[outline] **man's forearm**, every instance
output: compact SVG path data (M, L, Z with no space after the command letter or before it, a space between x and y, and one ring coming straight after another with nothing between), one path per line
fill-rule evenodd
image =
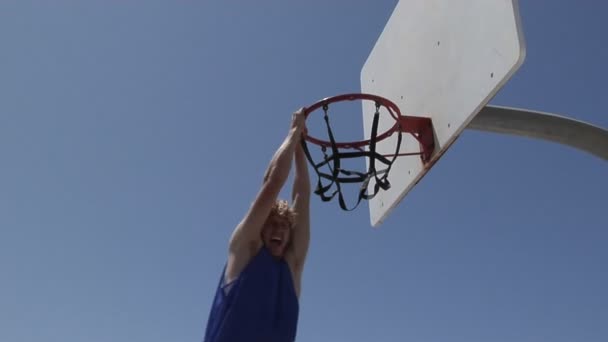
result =
M277 183L277 185L282 186L288 178L294 153L294 149L298 141L299 131L292 127L284 141L275 153L268 167L264 178L264 182L268 182Z
M294 197L297 193L300 196L309 196L310 192L310 183L308 169L307 160L304 152L301 146L298 141L298 144L295 148L295 173L293 189Z

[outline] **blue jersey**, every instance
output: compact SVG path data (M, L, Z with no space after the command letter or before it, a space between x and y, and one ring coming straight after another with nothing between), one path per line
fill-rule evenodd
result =
M205 336L205 342L290 342L295 341L299 310L299 306L290 269L285 260L274 258L265 247L262 247L237 278L229 284L225 284L223 271L214 299L208 321Z

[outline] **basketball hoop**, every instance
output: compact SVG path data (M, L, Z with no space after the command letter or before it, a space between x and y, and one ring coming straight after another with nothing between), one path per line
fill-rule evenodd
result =
M387 190L391 187L387 177L392 165L398 156L419 156L424 164L429 162L434 149L434 142L431 118L403 116L398 107L388 99L376 95L360 93L351 93L322 99L305 110L306 117L318 109L323 110L329 140L323 140L307 135L302 140L302 146L308 160L315 170L318 177L317 187L314 193L320 196L323 201L330 201L337 193L340 206L343 210L350 211L355 209L363 199L368 200L374 197L380 189ZM330 105L339 102L356 100L365 101L374 101L375 109L370 137L365 140L345 142L335 142L328 115ZM347 183L362 183L356 205L348 210L343 197L341 185ZM369 158L368 168L366 172L347 170L341 167L342 159ZM376 144L394 135L397 134L397 141L395 151L392 155L380 155L376 150ZM402 133L410 133L419 143L418 150L413 152L401 153ZM395 120L395 124L385 131L378 134L378 122L381 108L386 108L390 116ZM320 147L324 156L324 160L316 163L312 158L306 142L311 143ZM373 192L369 193L368 188L369 182L373 179L375 180ZM323 172L319 169L326 165L330 168L330 173ZM385 169L377 169L378 163L385 164ZM327 194L335 184L336 189L331 194ZM322 179L328 180L329 184L323 184ZM330 155L326 154L328 149L332 150Z

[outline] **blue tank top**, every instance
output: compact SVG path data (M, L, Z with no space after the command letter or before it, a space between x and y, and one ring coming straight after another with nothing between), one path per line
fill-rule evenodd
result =
M266 248L262 247L236 279L228 285L224 283L224 269L214 299L207 324L204 342L239 342L243 341L254 342L295 342L299 310L299 306L290 269L286 261L282 259L278 260L273 257Z

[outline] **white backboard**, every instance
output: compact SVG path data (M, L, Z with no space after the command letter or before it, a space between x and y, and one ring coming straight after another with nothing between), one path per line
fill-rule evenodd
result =
M424 165L419 157L399 157L393 165L388 178L392 187L387 191L381 191L369 203L371 226L379 225L411 189L426 173L431 165L446 151L468 124L519 68L525 57L525 44L516 0L400 0L361 70L361 92L382 96L396 103L403 115L430 117L433 123L435 138L435 151L430 164ZM365 101L363 105L364 135L366 139L370 136L372 119L375 109L373 102ZM418 143L408 134L404 134L400 152L419 151ZM383 154L393 154L396 139L392 137L377 144L377 150ZM391 116L382 113L378 132L384 131L395 123Z

